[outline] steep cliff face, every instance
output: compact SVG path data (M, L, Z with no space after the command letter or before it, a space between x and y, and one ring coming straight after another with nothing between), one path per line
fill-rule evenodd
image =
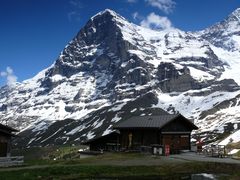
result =
M19 83L12 87L5 86L0 89L0 118L3 123L8 122L8 124L21 130L22 138L18 138L18 144L30 146L71 143L77 143L109 133L113 124L134 115L142 115L172 113L180 112L185 116L194 120L200 128L199 132L207 132L217 130L221 132L225 123L238 121L238 117L227 111L235 107L235 113L238 113L239 86L240 50L236 40L239 36L239 8L225 20L203 31L191 33L175 29L156 31L144 28L131 23L113 11L107 9L93 16L72 40L68 43L52 66L44 70L31 79ZM230 43L221 45L220 41L226 41L235 42L234 46Z

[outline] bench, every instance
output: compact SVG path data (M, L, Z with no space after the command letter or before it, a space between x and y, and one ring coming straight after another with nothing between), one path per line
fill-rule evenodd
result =
M24 162L24 156L12 156L8 157L0 157L0 167L3 167L16 166L22 165Z

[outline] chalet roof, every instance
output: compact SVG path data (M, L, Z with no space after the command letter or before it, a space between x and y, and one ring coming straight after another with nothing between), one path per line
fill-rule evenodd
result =
M184 117L181 119L183 119L192 126L193 129L198 129L198 127L194 125L191 121L187 119L183 116L181 114L177 114L173 115L169 114L169 115L151 116L136 116L121 122L118 123L112 128L117 129L136 128L157 128L159 129L163 127L170 122L180 117Z
M108 134L104 135L101 135L103 136L93 138L82 143L84 145L88 145L90 143L100 139L105 138L109 136L115 135L119 135L120 133L120 131L116 130L113 131Z
M6 134L6 135L10 136L14 136L16 135L11 133L13 132L15 132L19 131L15 129L5 125L1 124L0 125L0 133Z
M5 125L4 125L0 123L0 130L3 130L13 132L17 132L19 131L9 126Z

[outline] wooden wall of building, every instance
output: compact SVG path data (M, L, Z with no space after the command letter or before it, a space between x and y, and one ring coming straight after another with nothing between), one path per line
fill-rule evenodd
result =
M9 154L10 148L10 138L11 140L10 136L6 136L5 134L0 133L0 157L4 157L7 156L8 152Z
M160 137L159 132L157 129L153 130L139 129L134 129L130 130L121 130L121 147L124 149L139 149L141 145L142 146L149 146L153 144L159 144L160 142ZM131 141L133 142L130 142Z

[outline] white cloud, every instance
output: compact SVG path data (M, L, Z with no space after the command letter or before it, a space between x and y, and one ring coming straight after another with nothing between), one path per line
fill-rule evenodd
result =
M8 67L7 66L6 71L4 71L0 72L0 76L2 77L6 77L7 85L9 86L13 86L17 81L17 76L15 76L13 71L12 68Z
M82 2L79 0L70 0L69 3L71 10L72 11L68 12L67 17L68 15L68 20L71 21L80 21L81 14L79 13L80 11L83 7Z
M171 21L166 17L163 17L158 15L153 12L151 13L146 17L148 18L146 18L140 22L140 25L143 27L151 28L152 29L156 29L160 30L169 29L173 28Z
M170 0L145 0L148 4L159 9L164 12L168 14L168 13L172 12L174 8L176 3L174 1Z
M77 20L75 21L80 21L81 20L80 15L81 14L75 11L71 11L73 12L69 12L68 15L68 20L70 21Z
M139 17L139 13L138 12L134 12L132 15L133 19L135 20Z
M127 0L128 3L135 3L139 0Z
M81 9L83 7L81 2L79 1L81 0L72 0L68 3L71 3L69 4L79 9Z
M141 13L135 12L133 13L132 14L132 18L135 20L141 21L145 19L145 17L140 14Z

